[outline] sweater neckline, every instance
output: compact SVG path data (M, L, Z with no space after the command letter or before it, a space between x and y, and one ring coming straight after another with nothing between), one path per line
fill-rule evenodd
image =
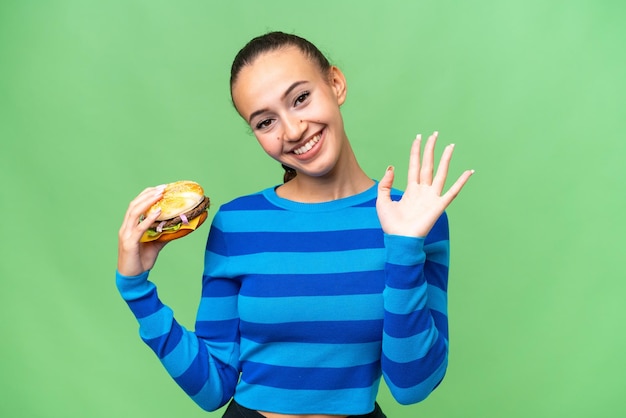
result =
M374 180L374 185L360 193L331 201L311 203L299 202L277 196L276 189L279 185L268 188L262 191L263 196L271 203L284 209L301 212L311 212L332 211L355 206L376 199L377 193L378 181Z

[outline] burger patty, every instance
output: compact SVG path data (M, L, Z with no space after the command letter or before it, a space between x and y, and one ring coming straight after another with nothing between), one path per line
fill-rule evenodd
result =
M204 200L199 204L188 212L184 213L185 217L189 220L193 219L197 217L207 210L210 204L210 200L209 197L205 196ZM183 222L180 216L167 220L163 221L157 221L152 224L150 228L155 230L160 224L162 229L163 228L171 227Z

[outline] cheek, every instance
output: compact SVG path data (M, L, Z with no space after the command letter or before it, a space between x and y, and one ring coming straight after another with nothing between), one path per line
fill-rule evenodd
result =
M282 148L282 143L279 136L274 135L265 136L257 137L257 141L265 152L271 157L276 158L281 154Z

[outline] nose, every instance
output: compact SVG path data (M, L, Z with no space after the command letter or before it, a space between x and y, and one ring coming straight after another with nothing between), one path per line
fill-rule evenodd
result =
M301 118L295 117L286 117L283 119L284 133L284 139L287 141L291 141L295 142L300 140L307 128L307 124Z

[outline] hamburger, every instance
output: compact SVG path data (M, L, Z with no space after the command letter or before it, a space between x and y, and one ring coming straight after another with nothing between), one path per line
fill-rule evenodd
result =
M194 231L206 220L208 215L207 211L210 205L210 199L204 195L204 190L198 183L191 181L177 181L166 185L162 198L150 207L146 212L145 218L160 208L161 214L140 239L141 242L160 241L169 241L183 237Z

